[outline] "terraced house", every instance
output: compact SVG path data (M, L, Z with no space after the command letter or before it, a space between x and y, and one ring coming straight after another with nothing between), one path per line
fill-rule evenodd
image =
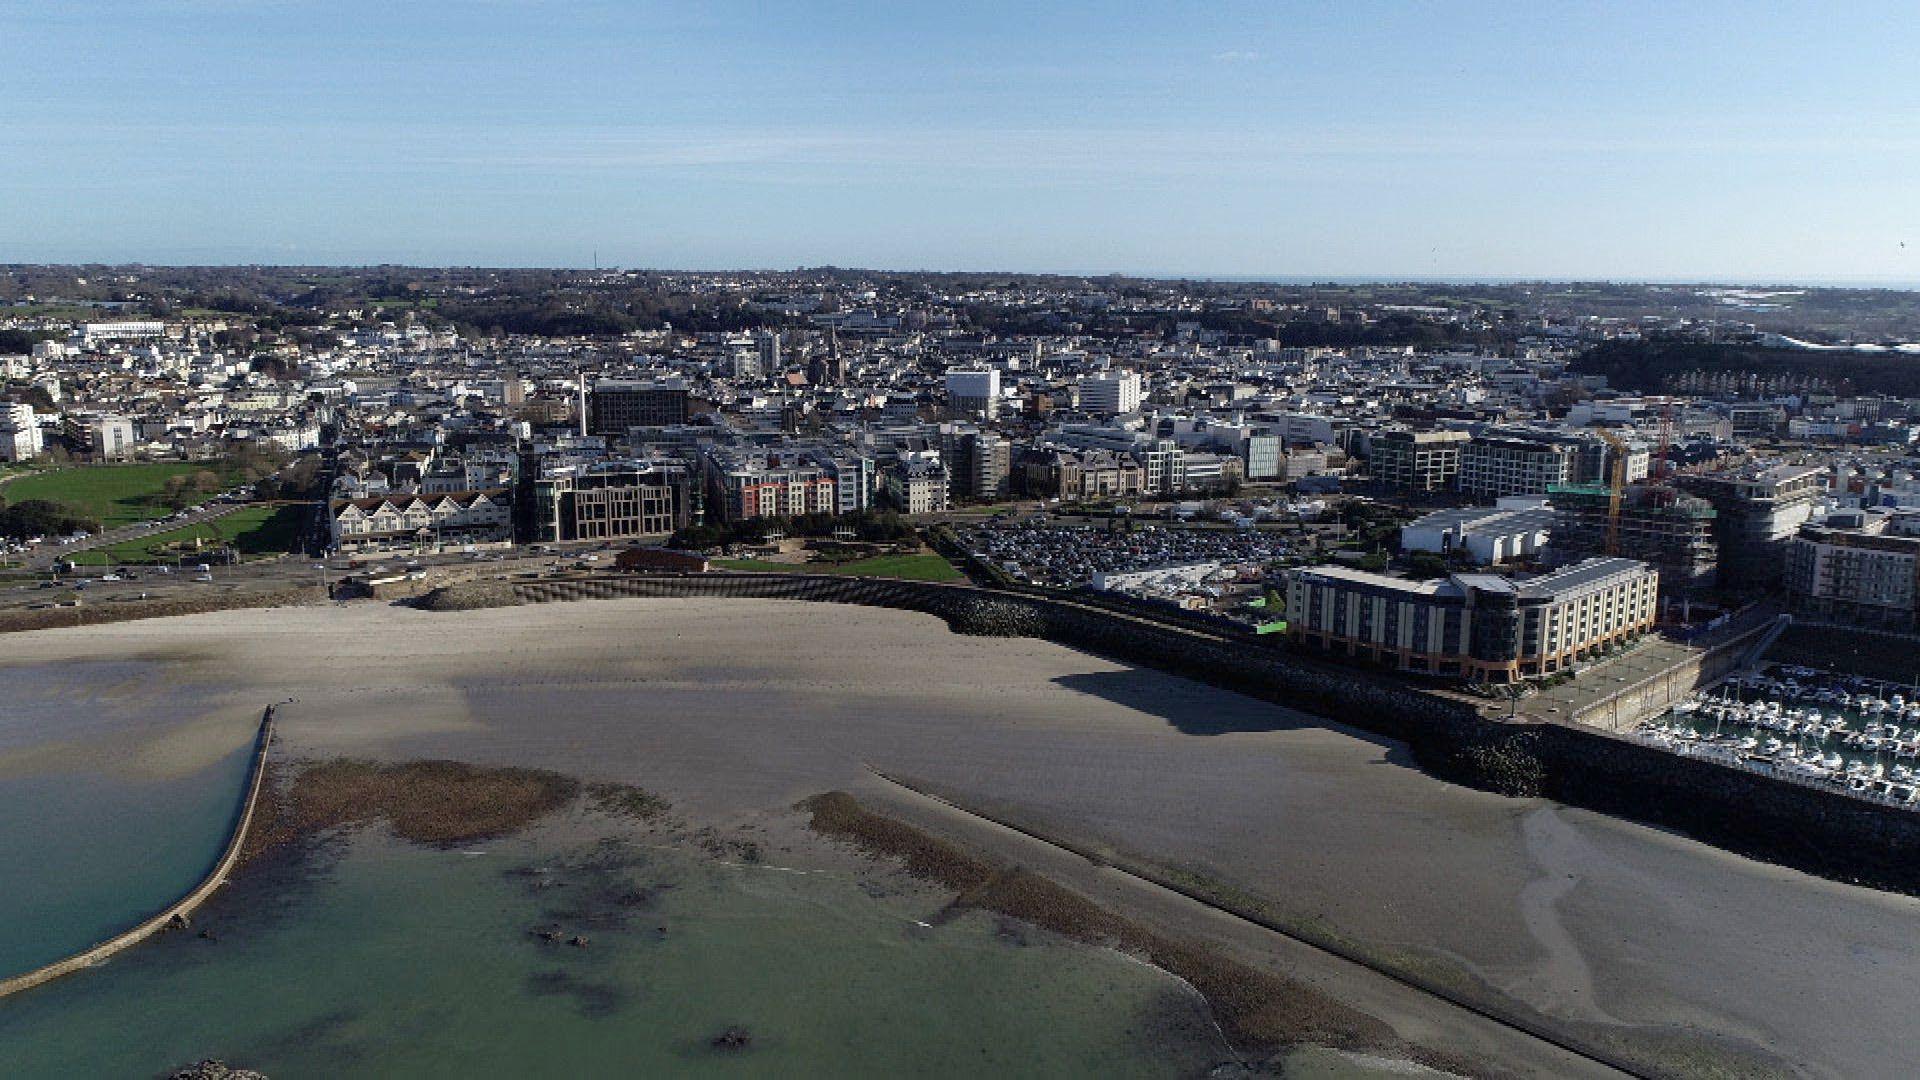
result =
M1386 664L1406 672L1498 683L1557 673L1605 648L1651 629L1655 622L1658 573L1652 566L1629 559L1595 558L1531 579L1518 580L1492 574L1459 574L1433 581L1414 581L1337 566L1306 567L1289 571L1287 583L1288 635L1295 643Z
M335 502L331 508L331 536L333 548L344 553L417 550L452 544L494 543L512 540L512 489L496 488L487 490L424 495L397 495Z

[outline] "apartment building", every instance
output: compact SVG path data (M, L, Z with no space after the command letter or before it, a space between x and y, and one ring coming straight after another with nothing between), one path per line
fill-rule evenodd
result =
M165 336L165 325L162 321L130 320L129 321L91 322L83 324L81 330L83 339L88 343L111 340L154 340Z
M890 502L903 513L918 514L942 512L949 508L949 476L936 451L924 451L905 455L886 471L886 489Z
M593 385L589 409L589 431L601 435L622 435L633 427L659 427L685 424L689 417L690 393L686 384L679 380L624 380L602 379Z
M38 457L43 451L43 438L33 407L22 403L0 403L0 461L26 461Z
M1000 370L992 368L977 370L950 370L945 375L945 387L949 411L960 416L992 418L997 414L1000 392Z
M97 415L70 419L66 422L68 441L86 446L89 452L98 459L115 460L130 457L138 440L133 422L128 417L117 415Z
M952 499L995 500L1005 498L1011 489L1012 443L994 432L982 432L968 425L945 424L940 430L940 455L949 477L949 494Z
M330 531L333 548L344 553L423 550L446 545L510 542L512 538L512 489L497 488L484 491L421 495L401 495L337 501L330 507Z
M621 539L662 539L693 522L694 482L689 468L678 464L640 463L611 463L590 468L561 468L533 483L534 538L546 542Z
M817 448L810 453L810 458L834 481L838 514L850 514L870 509L879 482L874 460L870 457L838 448Z
M766 516L790 516L815 513L836 514L842 511L837 472L824 467L804 450L791 448L755 448L710 446L702 450L702 467L710 514L722 521L735 521Z
M1721 580L1760 587L1779 584L1783 576L1787 546L1800 528L1811 520L1825 492L1825 470L1816 466L1777 465L1769 467L1701 475L1682 475L1674 481L1681 488L1708 501L1716 511L1714 536L1719 550Z
M1573 442L1540 437L1488 433L1476 436L1462 446L1457 484L1461 493L1481 498L1546 494L1552 486L1570 483L1579 454L1579 447Z
M1142 400L1141 378L1137 373L1129 371L1115 372L1099 372L1080 379L1078 383L1079 409L1097 415L1115 415L1135 412L1140 408Z
M1462 449L1470 440L1468 433L1456 431L1419 432L1396 430L1379 433L1369 439L1369 469L1374 480L1397 490L1419 493L1428 493L1447 489L1453 485L1461 469Z
M1802 526L1788 545L1785 567L1785 583L1790 606L1797 611L1829 620L1904 632L1920 631L1920 518L1910 513L1887 514L1856 510L1833 513L1821 521Z
M1625 558L1590 559L1537 578L1518 580L1491 574L1456 574L1443 580L1419 582L1338 566L1297 568L1286 573L1288 634L1294 643L1389 665L1406 672L1499 683L1560 672L1603 648L1653 628L1659 575L1651 566Z

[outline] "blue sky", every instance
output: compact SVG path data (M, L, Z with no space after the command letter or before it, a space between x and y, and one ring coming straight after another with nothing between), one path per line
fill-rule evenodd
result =
M148 0L0 0L0 261L375 262L589 265L703 268L836 265L1230 275L1920 281L1920 12L1910 3L1168 3L1164 4L664 3L521 0Z

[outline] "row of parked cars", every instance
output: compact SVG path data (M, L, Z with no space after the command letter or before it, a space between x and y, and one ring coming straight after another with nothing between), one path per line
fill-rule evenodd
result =
M64 583L75 590L82 590L95 583L114 583L140 580L142 572L164 577L172 576L175 572L172 567L162 565L145 568L123 567L110 569L96 578L79 578ZM214 582L210 564L202 563L192 568L193 581L205 583ZM41 583L39 587L45 589L58 587L62 582L49 580ZM55 566L61 573L70 572L75 568L69 562ZM187 568L183 566L180 573L188 573Z
M68 546L91 538L92 534L83 530L72 534L61 536L34 536L21 541L10 541L0 542L0 554L27 554L46 545Z

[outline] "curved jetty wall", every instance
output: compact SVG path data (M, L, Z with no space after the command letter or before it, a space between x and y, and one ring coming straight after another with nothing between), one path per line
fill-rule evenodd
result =
M177 918L183 921L221 886L238 861L264 783L266 757L271 743L274 706L266 708L256 739L256 747L246 792L234 828L220 857L209 874L188 894L159 913L129 930L73 956L0 983L0 998L38 986L59 977L101 962L162 930Z
M1920 814L1649 747L1595 728L1484 715L1470 699L1432 692L1396 677L1284 650L1256 637L1163 622L1151 614L968 586L823 575L716 574L602 577L520 582L490 581L448 586L421 597L419 607L443 611L560 601L630 597L788 599L905 609L942 617L958 632L1036 637L1275 702L1407 743L1423 767L1447 779L1506 794L1533 795L1674 828L1712 844L1841 880L1920 894Z

